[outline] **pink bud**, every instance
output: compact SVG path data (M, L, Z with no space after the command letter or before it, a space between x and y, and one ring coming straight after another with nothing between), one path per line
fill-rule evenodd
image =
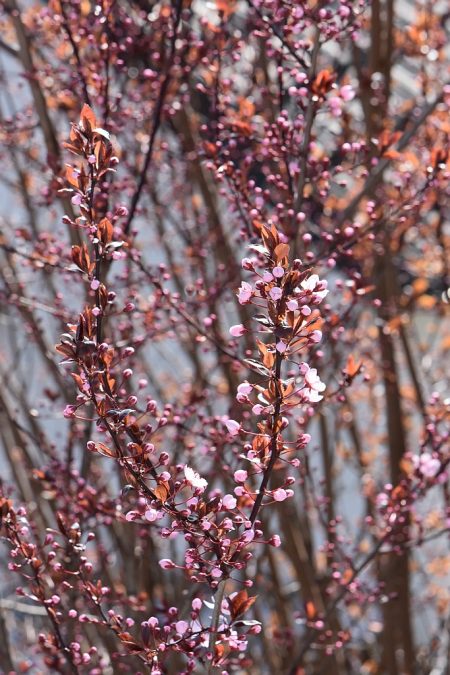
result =
M284 275L284 271L283 267L279 266L277 266L273 268L272 273L274 277L279 278L283 277Z
M238 324L231 326L229 330L230 334L234 337L241 337L248 330L241 324Z
M272 300L277 301L281 299L283 292L282 294L282 289L276 286L269 291L269 294Z
M247 382L242 382L237 388L238 393L243 395L245 396L251 393L253 388L252 385Z
M63 414L65 418L72 418L75 416L76 408L75 406L71 405L67 405L64 410Z
M241 426L237 421L230 419L224 421L225 426L226 426L228 431L231 436L234 436L238 434L241 428Z
M228 510L232 510L236 508L237 502L236 498L229 494L228 494L223 497L222 504L223 508L227 509Z
M182 621L178 621L175 625L176 632L181 635L183 635L187 631L189 626L187 622L180 620Z
M175 568L175 563L173 563L173 561L169 559L161 559L159 562L160 567L164 569L171 569Z
M248 476L247 471L240 469L242 470L237 470L234 474L234 478L236 482L244 483Z

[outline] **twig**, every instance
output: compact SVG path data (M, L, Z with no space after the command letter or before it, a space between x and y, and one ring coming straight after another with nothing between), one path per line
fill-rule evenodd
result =
M182 0L177 0L173 25L169 56L166 68L166 72L160 88L159 95L155 107L153 118L152 129L147 152L137 188L132 198L127 221L124 227L124 233L128 234L144 187L147 180L147 173L152 159L154 144L158 130L160 126L163 106L171 77L171 69L175 53L175 46L181 17L182 7Z

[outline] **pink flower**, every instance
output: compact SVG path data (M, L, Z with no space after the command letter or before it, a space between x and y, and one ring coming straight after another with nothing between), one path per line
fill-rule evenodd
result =
M265 271L262 278L264 282L269 283L272 281L273 281L273 276L269 271Z
M279 536L280 535L274 534L268 541L268 542L271 546L278 547L281 545L281 540Z
M206 480L200 477L201 476L190 467L186 465L184 468L184 472L186 481L194 488L203 492L206 488L208 484Z
M294 311L298 309L298 304L297 300L293 299L292 299L287 302L287 307L290 311Z
M280 340L276 345L276 348L278 352L282 354L283 353L286 351L287 347L286 343Z
M281 299L283 292L282 294L282 289L277 286L274 286L269 292L269 294L272 299L272 300L277 301Z
M427 478L434 478L439 471L441 467L441 463L438 458L433 457L430 453L423 453L420 457L420 470L423 475Z
M313 368L309 368L305 375L305 382L308 387L317 391L322 392L326 387L326 385L320 381L320 377L317 374L317 369Z
M228 431L231 436L236 436L239 432L241 428L241 427L240 423L232 419L227 419L223 421L225 425L226 426Z
M234 337L240 337L246 332L246 328L241 324L237 324L232 326L231 326L229 330L230 334Z
M176 567L175 563L172 560L168 559L161 559L159 562L160 567L164 569L172 569Z
M202 607L202 601L198 598L194 598L192 601L191 605L193 610L196 611L200 611Z
M335 117L339 117L342 111L342 99L336 96L332 96L328 101L330 106L331 112Z
M146 510L144 515L146 520L153 522L158 519L158 518L160 514L156 509L151 508Z
M355 96L355 92L351 85L344 85L340 90L340 94L343 100L347 102L352 100Z
M254 264L252 259L248 258L243 258L241 264L242 264L242 268L248 270L253 270L254 268Z
M314 343L318 343L321 341L322 337L322 332L319 330L315 330L311 332L309 336L309 340Z
M128 522L130 522L140 517L140 515L138 511L129 511L126 515L125 517Z
M246 381L238 385L237 389L238 393L244 396L246 396L251 393L253 388L252 385Z
M379 493L376 497L376 504L378 508L385 508L389 503L389 498L387 494L385 493Z
M264 406L260 404L257 404L253 406L252 409L253 414L257 415L261 415L264 409Z
M223 573L222 572L219 568L215 567L211 570L211 576L214 578L219 578L221 577Z
M284 501L287 497L288 496L286 491L282 488L279 488L274 491L273 496L274 500L279 502Z
M182 620L176 622L175 627L177 633L181 635L183 635L188 630L189 626L187 622Z
M306 363L302 363L300 367L300 371L305 377L305 387L302 391L307 400L313 403L319 402L324 397L319 394L326 389L326 385L321 382L316 369L311 369Z
M255 534L255 533L253 529L249 529L245 531L242 536L241 539L244 543L249 543L254 540Z
M72 405L68 405L64 408L63 415L66 418L72 418L75 416L76 408L76 407Z
M320 280L318 275L314 274L309 277L301 282L301 286L304 290L313 292Z
M71 203L76 206L80 205L82 201L82 197L81 194L77 193L73 195L71 199Z
M244 304L248 302L250 299L252 295L253 291L252 287L249 283L245 281L241 283L241 286L237 294L238 300L240 304Z
M237 502L236 498L229 494L228 494L223 497L222 504L223 508L227 509L228 510L232 510L236 508Z
M237 470L234 474L234 478L236 482L244 483L248 476L247 471L243 470Z
M283 267L279 266L277 266L273 268L272 273L274 277L278 278L282 278L284 275L284 271Z

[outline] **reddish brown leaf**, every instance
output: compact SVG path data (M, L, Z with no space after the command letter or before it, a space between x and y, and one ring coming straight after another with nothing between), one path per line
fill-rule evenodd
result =
M165 483L160 483L154 490L155 495L163 504L166 501L169 494L169 490L167 484Z
M90 131L96 127L97 125L96 117L93 111L88 104L84 104L81 112L80 119L81 125L86 132Z
M352 353L348 356L347 363L345 368L345 372L350 379L353 379L360 370L362 366L362 361L356 362Z

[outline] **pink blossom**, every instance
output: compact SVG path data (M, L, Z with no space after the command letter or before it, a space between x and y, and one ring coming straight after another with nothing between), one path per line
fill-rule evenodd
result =
M237 502L236 498L229 494L228 494L223 497L222 504L223 508L227 509L228 510L232 510L236 508Z
M175 628L177 633L181 635L183 635L188 630L189 626L189 624L185 621L181 620L177 622L176 621Z
M222 572L219 568L215 567L211 570L211 576L214 578L218 578L222 577L223 573Z
M254 268L254 263L252 259L248 258L243 258L241 262L243 270L244 269L249 270L253 270Z
M277 266L273 268L272 272L273 276L277 278L281 278L283 277L285 272L284 271L283 267L279 266Z
M305 377L305 389L302 391L308 400L313 403L318 402L323 398L319 393L325 390L326 386L320 379L315 368L309 368L308 364L302 362L300 369Z
M286 343L280 340L281 341L277 342L276 347L277 351L282 354L283 353L286 351L287 347Z
M262 277L264 282L268 283L272 282L274 277L273 276L269 271L265 271Z
M274 286L269 292L269 294L272 299L272 300L276 301L280 300L283 294L282 289L277 286Z
M232 326L231 326L229 330L230 334L234 337L240 337L246 332L246 328L241 324L237 324Z
M274 534L268 541L269 544L274 547L279 547L281 544L281 540L279 536L280 535Z
M236 482L240 482L242 483L246 481L248 476L247 471L240 469L242 470L237 470L234 474L234 478Z
M237 390L239 394L246 396L251 393L253 388L251 384L246 381L237 386Z
M333 116L338 117L341 115L342 109L342 99L337 96L333 96L328 101L330 106L331 112Z
M389 498L387 494L385 493L379 493L376 498L376 504L378 508L385 508L389 503Z
M82 201L82 197L81 194L77 193L73 195L71 199L71 203L76 206L78 206L80 205Z
M429 453L423 453L420 457L420 470L423 475L427 478L434 478L439 471L441 467L441 463L438 459L434 457Z
M168 559L160 559L159 562L160 567L164 569L172 569L176 567L175 563L172 560Z
M159 518L160 514L160 512L155 509L151 508L146 510L144 515L146 520L153 522Z
M296 299L292 299L287 302L287 307L290 311L294 311L298 309L298 302Z
M328 295L329 291L329 290L325 288L314 292L312 298L314 304L318 304Z
M284 501L287 497L288 496L286 491L282 488L278 488L273 492L273 496L274 500L279 502Z
M244 543L249 543L254 540L255 534L255 533L253 529L247 529L243 534L241 538Z
M309 335L309 340L314 343L319 343L322 339L322 332L319 330L313 330Z
M76 408L76 407L72 405L68 405L64 408L63 415L66 418L72 418L75 416Z
M352 100L355 96L355 92L352 86L350 85L344 85L340 90L340 94L343 100L347 102Z
M317 369L313 368L309 368L305 375L305 382L309 388L313 389L317 391L322 391L326 388L325 384L321 382L319 377L317 374Z
M264 406L260 404L257 404L253 406L252 409L253 414L257 415L261 415L264 410Z
M198 598L194 598L192 601L191 605L193 610L196 611L200 611L202 607L202 601Z
M308 278L303 280L300 285L306 291L313 291L320 280L318 275L314 274L309 277Z
M236 436L239 432L241 428L241 427L240 423L232 419L227 419L223 421L225 422L224 423L227 428L228 432L231 436Z
M203 492L206 488L208 484L206 480L200 477L201 476L190 467L186 465L184 468L184 472L186 481L194 488Z
M253 291L252 286L247 282L243 281L237 295L239 303L243 304L247 303L250 299L252 295Z

